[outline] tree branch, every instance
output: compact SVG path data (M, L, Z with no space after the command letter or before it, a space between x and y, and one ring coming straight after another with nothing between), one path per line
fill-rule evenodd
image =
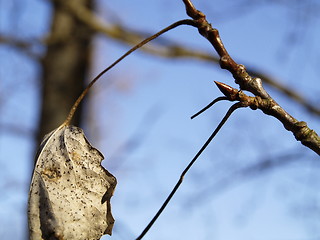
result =
M259 96L252 97L248 96L244 93L223 83L215 82L223 94L227 97L229 101L239 101L243 107L249 107L253 110L259 109L263 111L265 114L270 115L276 118L284 125L285 129L292 132L297 140L302 142L301 143L311 149L319 155L320 155L320 139L316 132L308 127L306 122L299 121L286 112L283 108L270 97L268 98L262 98Z
M37 60L42 58L38 54L33 51L32 50L33 45L37 44L39 41L36 39L32 39L28 41L24 40L16 39L17 38L1 35L0 36L0 44L2 44L10 46L19 50L21 50L21 52L25 54L29 57Z
M222 69L226 69L233 75L235 82L239 85L241 90L247 90L256 96L254 97L250 97L244 94L244 93L225 84L217 82L216 83L219 88L230 101L234 101L236 100L243 104L243 107L249 107L254 110L258 108L266 114L270 115L278 119L284 126L288 130L292 132L297 140L301 141L301 143L311 149L319 155L320 155L320 139L316 132L310 129L305 122L299 121L286 112L266 91L263 87L261 79L251 77L247 71L244 65L238 64L233 60L225 48L219 34L218 30L213 28L210 23L206 20L206 16L201 12L196 9L190 0L183 0L185 5L187 14L196 22L199 33L211 43L220 57L220 65Z
M81 5L73 1L69 1L53 0L53 1L63 5L64 7L80 21L98 33L104 34L108 37L129 45L134 45L138 42L140 42L151 34L149 34L131 30L123 26L116 24L108 26L101 21L92 11ZM170 58L185 58L187 57L211 62L218 64L221 60L221 59L206 52L195 49L191 49L188 47L184 47L179 44L177 44L166 39L161 41L161 43L155 44L151 44L142 48L143 51L153 55ZM286 86L282 85L277 81L263 72L257 71L252 68L248 68L247 71L250 75L263 79L263 82L275 88L286 96L294 100L303 106L309 111L317 115L320 115L320 108L315 106L298 93ZM187 6L188 15L200 18L205 18L204 14L195 9L191 1L188 0L183 2L188 5ZM217 44L219 52L224 55L224 62L228 57L231 58L224 47L219 36L217 36ZM215 34L219 35L217 29ZM229 61L233 61L236 67L236 63L232 60Z
M290 98L295 101L301 105L307 110L312 113L316 115L320 115L320 108L310 102L301 95L300 94L296 92L288 86L282 84L278 81L266 74L260 71L257 71L253 69L249 68L247 68L247 72L251 75L252 75L261 79L264 84L267 84L272 87L276 89L286 96Z

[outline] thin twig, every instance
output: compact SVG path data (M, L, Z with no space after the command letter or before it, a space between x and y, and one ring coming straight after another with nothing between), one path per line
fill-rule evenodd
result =
M187 166L180 176L179 180L178 181L158 211L143 231L136 239L137 240L141 240L149 230L161 214L176 192L182 183L185 176L189 170L196 161L198 158L207 147L216 135L227 120L234 111L239 108L242 107L242 103L238 102L231 106L226 114L214 131L203 145L201 148Z
M228 100L228 98L226 97L219 97L215 99L206 106L199 111L193 115L192 114L191 119L193 119L208 109L216 103L222 100Z

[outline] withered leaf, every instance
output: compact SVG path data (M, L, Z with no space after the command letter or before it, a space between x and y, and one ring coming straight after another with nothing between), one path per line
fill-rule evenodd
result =
M74 126L61 126L46 136L41 145L39 150L29 193L28 212L30 239L35 240L47 240L56 239L63 240L93 240L100 239L102 235L107 234L111 235L114 222L111 212L110 200L116 185L116 178L101 166L103 156L98 150L91 146L84 135L83 130Z

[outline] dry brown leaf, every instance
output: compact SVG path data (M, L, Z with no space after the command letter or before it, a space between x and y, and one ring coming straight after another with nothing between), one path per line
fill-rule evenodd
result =
M51 239L68 240L95 240L100 239L102 235L107 234L111 235L114 222L111 212L110 204L110 200L116 185L116 178L101 166L103 156L98 150L91 146L84 135L83 130L74 126L61 126L46 136L41 145L33 175L29 195L28 212L30 239L35 240L47 240Z

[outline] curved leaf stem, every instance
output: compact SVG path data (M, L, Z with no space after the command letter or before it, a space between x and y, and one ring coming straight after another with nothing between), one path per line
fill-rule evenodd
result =
M129 50L109 66L99 73L88 85L83 91L76 101L75 102L70 111L66 119L62 125L69 125L70 122L77 108L81 102L88 92L98 79L108 71L114 67L116 65L122 60L136 50L166 32L175 28L182 25L187 25L196 26L195 21L191 19L185 19L176 22L163 29L157 33L147 38L136 45Z

